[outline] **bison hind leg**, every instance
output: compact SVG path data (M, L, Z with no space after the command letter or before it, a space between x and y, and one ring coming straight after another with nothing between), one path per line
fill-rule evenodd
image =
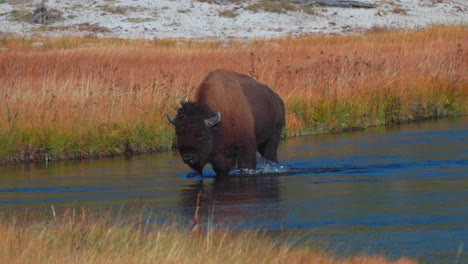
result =
M266 142L262 144L257 147L258 151L261 155L263 157L273 162L278 163L279 163L278 159L277 150L279 145L281 134L281 129L279 133L275 132Z
M255 144L252 144L245 147L241 147L240 151L239 151L237 159L237 164L240 169L256 169L256 155Z

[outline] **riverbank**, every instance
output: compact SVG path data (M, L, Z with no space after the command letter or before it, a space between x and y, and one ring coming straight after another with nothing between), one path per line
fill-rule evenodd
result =
M410 32L396 32L378 31L363 35L303 37L244 42L239 41L143 40L80 38L1 39L0 44L0 68L5 74L0 79L0 108L2 112L0 126L0 163L103 157L168 150L174 147L174 131L164 116L166 112L174 113L181 101L190 99L196 86L209 71L219 68L226 68L245 73L270 86L284 99L287 110L287 124L283 133L284 138L313 133L325 133L361 129L371 126L391 125L425 119L462 115L468 112L467 66L468 56L466 50L468 30L466 26L434 26L426 29Z
M122 263L280 263L367 264L410 264L418 262L404 258L400 258L392 261L380 256L357 256L346 259L337 259L322 250L306 246L294 246L276 241L261 231L250 231L238 232L217 229L213 227L199 228L189 228L176 223L153 223L143 216L143 211L134 214L136 218L124 217L116 219L105 213L98 214L85 210L68 209L57 211L52 207L50 213L37 215L28 211L10 216L0 215L0 262L7 263Z

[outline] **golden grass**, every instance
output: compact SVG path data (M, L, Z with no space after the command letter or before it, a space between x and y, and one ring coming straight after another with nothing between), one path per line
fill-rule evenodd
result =
M285 102L287 110L287 126L284 132L284 137L315 133L322 133L463 114L467 114L468 34L467 26L435 26L429 29L407 33L377 33L347 36L322 36L259 41L222 43L206 41L132 40L69 38L36 40L26 39L0 39L0 115L0 162L20 161L105 156L168 149L173 146L173 131L163 115L167 111L174 112L180 101L190 99L195 88L207 73L218 68L225 68L249 74L278 92ZM42 41L42 46L32 45L36 41Z
M305 246L292 246L279 242L259 231L249 231L235 232L228 230L213 229L191 233L179 224L161 224L149 223L143 218L137 214L137 218L114 219L105 214L93 214L86 210L67 209L61 212L53 210L48 216L23 213L12 216L0 215L0 263L20 264L25 263L47 264L60 263L113 263L236 263L300 263L343 264L413 264L417 261L404 258L391 261L379 256L358 256L345 259L337 259L322 251Z

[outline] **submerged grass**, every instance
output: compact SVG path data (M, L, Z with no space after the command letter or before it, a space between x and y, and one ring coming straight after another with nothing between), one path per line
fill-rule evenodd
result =
M218 68L225 68L246 73L278 92L285 102L287 110L287 122L283 137L361 129L370 126L389 125L417 120L467 114L468 30L466 26L435 26L424 30L409 32L376 32L364 35L338 36L320 36L259 41L222 43L213 41L131 40L81 38L37 39L0 39L0 162L15 162L108 156L170 149L174 145L173 130L163 114L168 111L174 113L180 102L191 98L197 85L208 72Z
M141 213L133 218L113 218L110 213L93 213L83 208L57 211L52 207L52 211L45 216L44 212L37 214L27 212L10 215L4 213L0 214L0 263L30 263L152 263L311 263L334 264L385 264L389 263L402 264L417 263L414 261L403 258L391 261L379 256L358 256L345 259L337 259L322 251L305 246L293 246L283 243L279 243L261 231L250 231L236 232L214 228L193 232L179 224L171 223L159 224L145 220Z

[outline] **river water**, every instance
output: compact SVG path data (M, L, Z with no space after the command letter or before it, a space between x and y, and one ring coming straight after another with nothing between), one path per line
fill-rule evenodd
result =
M468 225L468 117L455 119L432 121L386 128L375 128L347 133L293 138L282 142L279 151L280 165L272 165L260 159L258 175L235 175L229 180L217 181L209 177L203 180L192 176L176 152L161 153L124 158L60 162L47 165L33 164L0 167L0 211L47 210L52 204L56 208L83 206L90 208L114 208L120 212L124 208L143 205L153 221L164 221L169 215L187 221L193 217L198 193L203 193L200 215L200 222L251 230L262 229L276 237L294 243L312 243L339 256L366 254L379 254L392 258L402 256L417 258L424 263L467 263Z

